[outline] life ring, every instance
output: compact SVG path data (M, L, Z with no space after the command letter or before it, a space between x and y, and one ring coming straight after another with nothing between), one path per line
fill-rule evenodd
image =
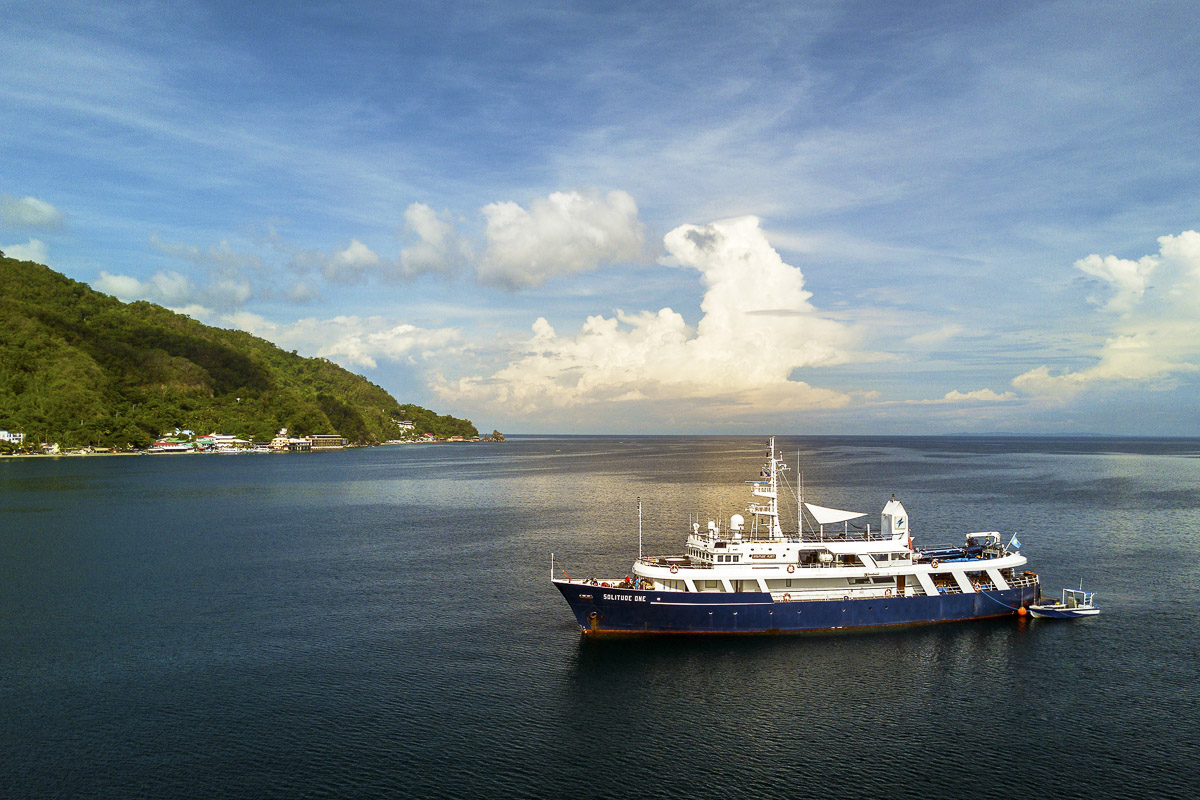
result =
M794 573L795 571L795 566L791 564L790 563L787 567L787 572L790 573Z
M887 597L891 597L892 595L892 591L890 588L885 590L884 596Z
M602 582L601 585L602 588L609 588L609 583L605 582Z
M670 570L671 574L676 574L680 571L678 565L671 565Z
M935 569L938 567L939 563L937 559L933 559L931 562L931 567Z
M791 598L790 593L785 593L782 597L783 602L790 602Z

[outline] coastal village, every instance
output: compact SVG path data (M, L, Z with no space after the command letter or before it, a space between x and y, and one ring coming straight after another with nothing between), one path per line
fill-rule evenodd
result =
M337 433L291 436L286 428L282 428L271 441L255 441L234 435L214 432L204 435L197 435L191 430L179 429L163 434L150 447L118 450L112 448L90 447L72 450L62 448L54 442L27 443L25 433L0 430L0 455L66 455L143 454L154 455L177 454L229 454L310 452L336 450L356 446ZM399 445L421 443L504 441L504 436L498 431L479 437L470 438L459 436L439 437L429 432L417 433L414 422L406 420L394 420L401 433L400 437L380 443L384 445Z

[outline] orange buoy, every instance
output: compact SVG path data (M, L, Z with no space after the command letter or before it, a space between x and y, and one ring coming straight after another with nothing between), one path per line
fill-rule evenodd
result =
M1017 612L1019 616L1026 616L1027 612L1026 608L1022 606L1022 607L1019 608Z

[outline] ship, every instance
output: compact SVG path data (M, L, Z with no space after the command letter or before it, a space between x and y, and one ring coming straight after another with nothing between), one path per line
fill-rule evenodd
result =
M884 504L877 528L862 519L868 515L803 502L803 489L796 489L795 530L783 531L778 495L789 471L771 436L758 478L746 481L752 498L744 514L734 514L725 520L692 521L682 555L642 555L639 500L639 553L628 576L594 578L558 577L551 553L551 581L568 603L583 634L764 634L917 625L1025 615L1040 593L1038 574L1024 569L1027 563L1015 534L1004 544L999 531L967 532L961 544L920 547L913 536L905 506L894 496Z

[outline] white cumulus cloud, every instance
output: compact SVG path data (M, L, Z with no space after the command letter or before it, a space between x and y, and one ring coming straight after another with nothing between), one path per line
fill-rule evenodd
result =
M308 355L324 357L350 367L375 368L380 360L407 363L418 363L460 352L463 348L461 332L453 328L429 329L382 317L339 316L327 319L307 318L291 323L277 323L247 311L222 316L220 321L262 337L285 349L293 349Z
M1115 292L1104 307L1109 310L1123 312L1131 310L1141 299L1146 289L1150 277L1160 260L1153 256L1144 256L1136 261L1118 258L1112 255L1102 258L1098 254L1093 254L1074 263L1075 267L1087 274L1101 279L1109 283Z
M941 398L926 400L916 400L900 401L905 405L932 405L967 404L1000 403L1018 400L1018 395L1010 391L999 393L989 388L985 388L961 393L958 389L948 392Z
M1186 231L1180 234L1159 237L1160 252L1134 261L1092 255L1075 263L1080 270L1111 283L1115 293L1103 310L1117 313L1110 334L1090 367L1053 374L1048 366L1040 366L1014 378L1013 385L1020 390L1065 398L1091 386L1135 383L1151 388L1169 387L1180 375L1200 371L1200 232Z
M537 285L555 276L579 273L596 268L602 261L635 260L642 256L645 234L634 199L628 193L617 190L604 195L576 191L552 193L549 197L533 201L528 210L513 202L497 202L484 206L486 249L476 271L481 281L512 288Z
M687 403L734 416L817 407L837 407L850 403L850 396L791 380L793 371L807 366L839 364L851 359L855 333L849 326L823 317L812 305L800 270L783 262L767 240L756 218L747 217L698 226L686 224L670 232L663 240L672 262L698 271L707 290L700 307L703 315L694 329L673 309L590 316L576 335L559 335L544 317L537 319L519 357L493 375L440 383L438 389L446 398L505 403L513 412L530 413L545 409L620 404L654 403L660 412L666 403Z
M237 278L218 279L204 286L198 286L187 276L178 272L165 270L157 272L146 281L135 277L102 271L93 285L98 291L113 295L124 301L145 300L156 303L191 316L201 315L210 308L227 309L242 306L253 297L253 289L246 280Z
M322 268L323 273L327 279L342 281L359 279L366 270L379 265L381 261L380 257L366 245L356 239L352 239L349 245L326 260Z
M24 244L3 245L0 250L10 258L23 261L31 261L47 265L48 259L48 248L40 239L31 238Z
M404 229L415 241L403 249L396 264L396 272L400 277L408 278L428 272L453 273L474 261L473 250L465 239L458 235L453 222L447 214L440 214L424 203L411 203L404 213Z
M190 279L180 273L172 271L159 271L149 279L144 281L132 276L115 274L102 271L93 285L97 290L114 295L124 301L147 300L171 307L183 306L195 302L196 290Z

